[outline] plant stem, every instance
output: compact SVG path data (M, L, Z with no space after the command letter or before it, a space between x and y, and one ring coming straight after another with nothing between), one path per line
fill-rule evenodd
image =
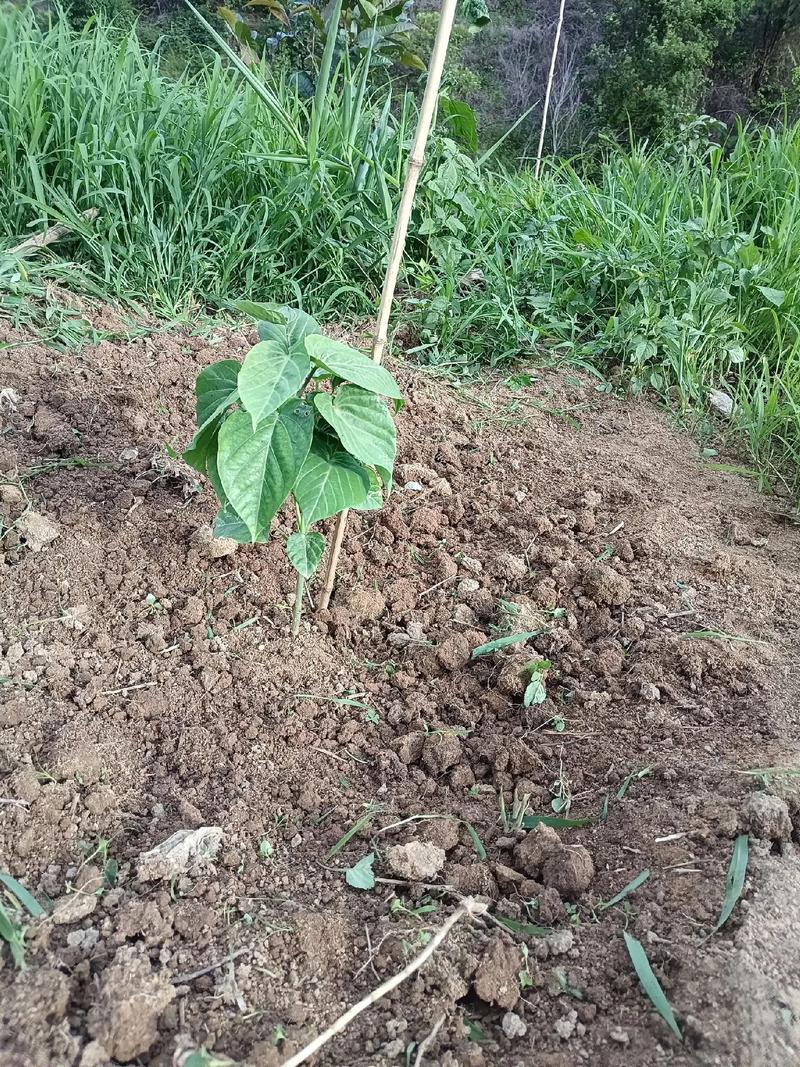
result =
M565 0L561 0L557 24L552 51L544 102L534 175L535 179L539 179L541 169L549 107L558 53L564 18L565 6Z
M292 636L297 636L299 632L300 623L302 611L302 606L305 589L305 581L304 576L298 573L296 585L292 627Z

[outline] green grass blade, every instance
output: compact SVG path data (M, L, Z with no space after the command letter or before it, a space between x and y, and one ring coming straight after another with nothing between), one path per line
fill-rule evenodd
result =
M330 860L334 856L340 852L349 842L354 837L365 827L369 824L378 812L379 807L369 806L362 816L355 823L334 845L329 851L326 856L326 860Z
M542 926L519 921L502 915L496 915L495 917L499 923L512 932L534 937L545 937L553 932L552 928Z
M0 902L0 938L7 943L15 967L19 970L27 969L25 960L24 929L15 922L5 907Z
M45 915L45 910L26 888L16 879L9 874L4 873L0 873L0 884L4 885L28 911L32 917L37 918Z
M543 630L522 632L507 636L501 637L480 645L473 649L471 656L472 660L482 657L516 644L523 642L548 631Z
M468 821L462 819L462 823L465 827L472 841L476 853L481 860L485 860L487 856L486 850L474 826Z
M651 873L649 869L646 869L641 872L628 883L613 897L609 900L601 903L597 906L597 910L605 910L619 903L643 884L649 879Z
M735 841L727 874L725 895L721 912L718 920L711 933L718 931L725 924L742 894L748 865L749 851L749 843L747 834L738 835Z
M674 1015L673 1010L651 966L646 953L641 943L625 930L623 935L628 952L635 971L644 990L654 1007L676 1037L682 1041L683 1037Z

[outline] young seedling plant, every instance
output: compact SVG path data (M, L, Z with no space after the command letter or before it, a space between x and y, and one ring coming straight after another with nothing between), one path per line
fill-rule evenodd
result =
M298 634L306 581L315 574L325 550L325 538L312 527L348 508L371 510L381 507L384 494L390 493L396 449L396 428L384 397L401 404L400 388L387 370L347 344L324 336L318 323L301 310L241 302L238 308L258 321L259 340L242 362L227 358L202 370L196 382L197 433L183 457L195 469L208 477L221 503L214 527L214 535L245 543L267 542L275 515L290 496L295 504L298 528L287 538L287 555L298 575L291 633Z

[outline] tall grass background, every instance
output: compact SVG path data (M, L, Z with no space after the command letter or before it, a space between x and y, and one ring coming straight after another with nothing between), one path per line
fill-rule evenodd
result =
M614 148L589 163L550 161L538 182L528 170L506 170L491 157L475 160L459 147L442 121L432 144L417 200L397 319L412 326L416 358L460 373L547 355L591 364L615 386L655 392L681 412L706 412L711 388L723 391L735 401L733 424L763 485L800 490L800 125L740 129L723 145ZM369 88L365 68L335 62L326 89L314 102L300 99L290 81L265 68L251 72L259 91L211 50L206 65L175 79L161 73L158 52L144 51L135 36L96 22L77 32L59 14L43 27L29 11L0 10L0 237L8 248L33 228L60 221L74 225L76 236L58 247L110 295L135 298L163 316L226 305L243 294L262 300L301 300L309 310L328 317L369 316L375 309L417 108L410 92ZM90 206L100 211L89 226L80 217Z

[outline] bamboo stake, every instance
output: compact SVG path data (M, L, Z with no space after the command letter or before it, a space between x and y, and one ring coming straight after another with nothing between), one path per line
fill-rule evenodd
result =
M471 898L464 898L462 905L447 919L424 949L400 971L375 989L341 1016L327 1029L297 1053L283 1063L281 1067L298 1067L309 1059L332 1038L343 1031L349 1023L368 1007L375 1003L417 971L430 957L444 940L455 925L465 917L472 918L485 914L487 908L486 904Z
M400 267L405 248L406 239L418 181L425 159L425 150L436 107L443 69L457 7L458 0L442 0L442 7L417 128L410 156L391 246L388 266L383 285L372 349L372 360L381 364L388 336L388 326ZM328 559L320 605L323 609L328 607L335 580L339 558L348 520L349 508L339 514Z
M543 108L543 112L534 176L537 181L541 170L544 142L546 133L549 107L559 47L563 24L566 0L561 0L557 25L551 58Z

